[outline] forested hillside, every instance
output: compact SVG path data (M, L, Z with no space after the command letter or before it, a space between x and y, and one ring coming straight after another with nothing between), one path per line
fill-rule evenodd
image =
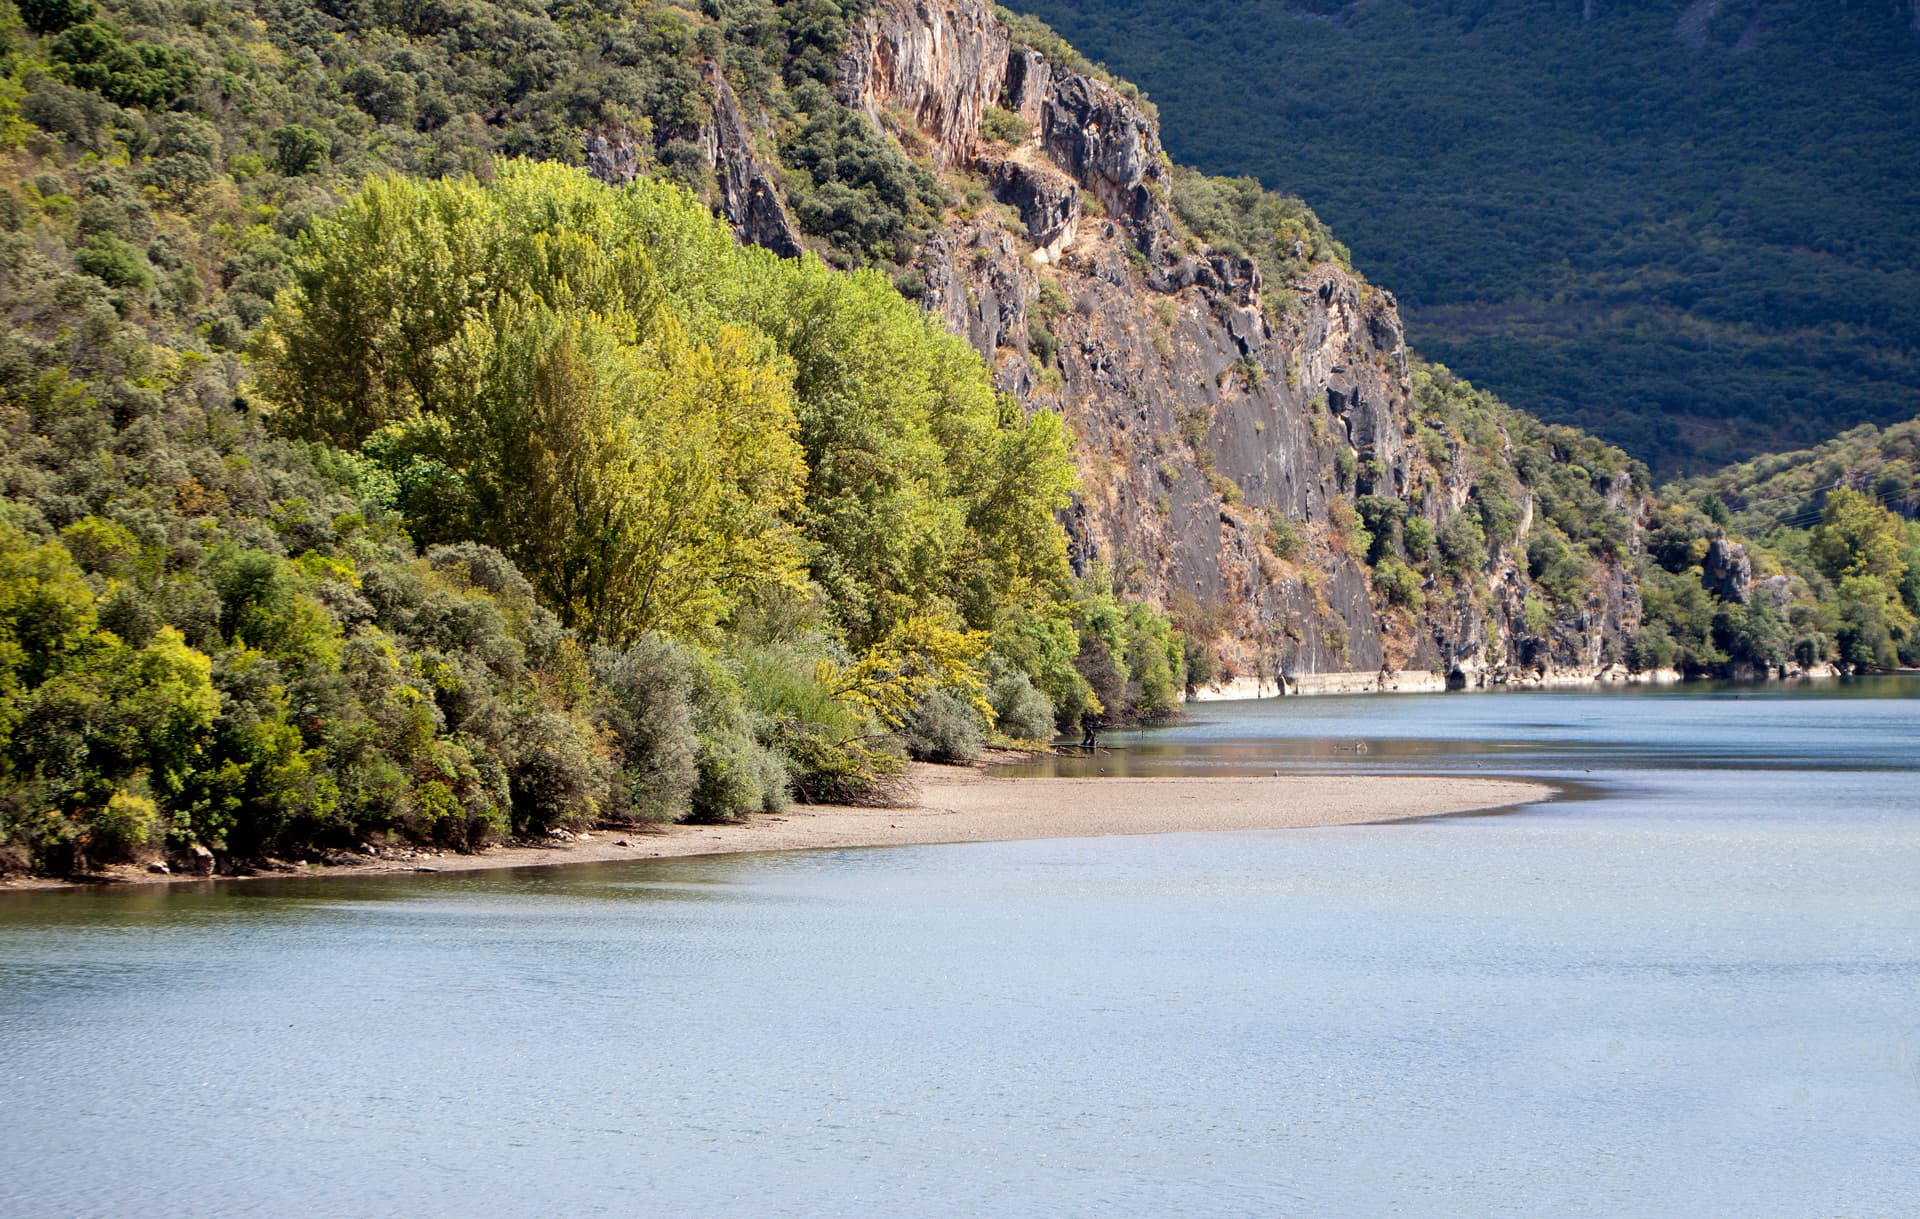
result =
M712 170L677 175L673 136L647 141L660 173L618 190L573 169L495 157L580 153L578 121L595 116L639 131L697 108L698 39L734 30L668 7L572 16L483 5L388 14L298 6L29 3L0 9L0 311L0 865L74 870L164 847L242 861L393 836L458 846L606 820L730 818L791 799L892 800L904 755L965 759L990 735L1042 738L1088 714L1116 720L1170 712L1184 683L1182 644L1160 615L1070 571L1056 519L1073 478L1060 421L997 397L979 357L872 273L844 274L744 246L679 179L712 190ZM809 80L809 37L845 31L762 6L773 64ZM844 261L886 260L885 226L848 239ZM896 149L867 166L882 175L907 163ZM745 34L722 53L761 54Z
M1701 583L1735 600L1743 584L1755 603L1803 588L1813 604L1787 614L1790 650L1810 656L1827 647L1843 661L1865 666L1920 665L1920 519L1920 420L1881 429L1863 425L1811 450L1766 456L1667 489L1648 541L1650 567L1659 568L1649 587L1690 588L1676 573L1706 573ZM1709 602L1689 609L1684 598L1651 598L1648 606L1675 621L1671 633L1682 641L1702 634L1682 624L1728 611ZM1734 646L1748 646L1770 628L1742 634Z
M0 4L0 722L0 867L72 871L159 854L229 868L374 840L474 846L589 824L735 818L791 800L896 801L906 758L968 759L986 742L1169 716L1192 686L1263 688L1324 672L1488 686L1679 666L1695 673L1888 664L1913 649L1917 536L1874 502L1827 494L1804 551L1749 549L1705 499L1655 502L1644 465L1589 433L1538 421L1407 349L1394 296L1353 272L1348 251L1300 200L1171 165L1150 106L1044 27L974 0L339 3L26 0Z
M1920 206L1920 12L1907 3L1764 3L1760 0L1496 0L1466 4L1446 0L1032 0L1026 5L1090 54L1148 88L1166 117L1170 152L1215 174L1253 174L1271 187L1306 197L1353 248L1359 268L1398 293L1415 345L1525 410L1605 436L1670 477L1776 449L1804 447L1860 422L1893 423L1914 414L1920 389L1920 234L1912 220Z
M1764 538L1778 529L1808 528L1819 515L1827 492L1847 488L1867 495L1908 520L1920 517L1920 418L1881 429L1864 424L1810 449L1767 455L1693 479L1672 489L1671 494L1716 498L1728 509L1730 525L1746 535Z

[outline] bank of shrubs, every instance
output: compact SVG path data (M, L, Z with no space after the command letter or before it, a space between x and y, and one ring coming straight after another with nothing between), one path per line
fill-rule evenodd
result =
M9 866L73 870L197 843L235 859L308 853L386 836L456 848L605 821L725 820L799 800L896 800L905 757L968 761L990 740L1042 738L1091 716L1117 720L1170 712L1182 684L1179 640L1153 611L1119 602L1102 576L1074 579L1054 515L1071 477L1059 421L996 400L976 357L871 273L852 276L742 248L682 189L650 182L619 192L557 166L499 165L495 185L379 179L302 235L249 367L197 344L152 342L165 317L150 304L115 304L110 283L45 240L59 230L17 207L12 315L25 320L0 347L7 427L0 565L0 850Z
M1789 666L1834 665L1847 672L1920 666L1920 524L1890 509L1879 495L1842 486L1823 486L1814 497L1818 506L1752 539L1730 529L1726 508L1716 497L1671 490L1650 522L1642 580L1647 620L1630 644L1628 662L1638 669L1675 668L1687 673L1749 675ZM1730 553L1742 555L1756 577L1751 593L1743 598L1709 567Z
M215 544L189 572L109 518L86 516L50 538L0 525L0 849L8 866L73 871L200 842L234 859L305 854L390 838L467 850L502 838L598 824L731 819L799 799L887 803L901 794L901 758L971 762L989 740L1046 738L1056 730L1055 707L1026 674L994 656L998 677L970 690L966 671L939 685L921 658L892 655L864 671L829 630L791 601L747 616L721 646L708 647L648 632L621 647L586 646L539 602L531 586L499 551L471 543L430 548L419 557L397 529L365 527L352 509L305 523L318 547L287 555L287 534ZM1095 634L1086 645L1103 659L1087 671L1118 713L1171 709L1176 692L1164 649L1130 691ZM1106 710L1084 692L1083 715Z
M724 820L793 800L898 800L908 755L963 759L986 743L1041 738L1095 716L1116 721L1170 713L1182 684L1139 641L1173 637L1158 614L1122 606L1100 574L1074 577L1054 515L1071 477L1060 423L994 396L981 363L874 274L848 275L739 248L700 200L710 189L677 143L699 118L703 58L799 132L793 92L829 72L847 13L819 5L642 6L592 22L482 2L445 21L429 9L289 4L262 10L39 3L24 22L0 4L0 550L0 867L71 871L203 845L228 860L306 855L382 837L460 848L598 822ZM576 158L581 124L623 124L641 137L642 181L619 191L558 166L492 159L503 149ZM842 159L843 123L819 126L806 155ZM121 87L85 64L154 76ZM898 165L868 161L876 183L901 182ZM870 241L841 261L884 260Z

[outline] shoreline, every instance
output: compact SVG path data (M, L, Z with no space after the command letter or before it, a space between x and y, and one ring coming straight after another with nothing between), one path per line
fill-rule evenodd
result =
M1277 679L1255 676L1218 681L1194 690L1187 698L1189 705L1304 697L1388 694L1493 693L1539 690L1618 689L1641 687L1668 687L1719 682L1768 686L1848 680L1857 677L1920 675L1920 669L1897 668L1853 676L1824 663L1812 669L1743 677L1691 676L1669 668L1632 673L1615 664L1602 669L1484 670L1447 674L1415 669L1358 670L1303 674Z
M22 878L0 881L0 893L378 875L448 873L763 852L1234 830L1317 828L1385 823L1486 812L1538 803L1558 794L1556 786L1532 780L1414 776L1285 776L1229 778L1001 778L972 767L915 765L910 769L919 793L912 807L895 808L794 805L784 813L755 815L742 823L594 830L548 845L500 845L469 855L410 848L348 864L302 864L240 876L155 874L136 864L105 870L101 879Z

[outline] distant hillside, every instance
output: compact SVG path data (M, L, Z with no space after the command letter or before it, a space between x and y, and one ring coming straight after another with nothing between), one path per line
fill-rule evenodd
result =
M1880 429L1865 424L1808 450L1766 456L1666 488L1646 528L1642 588L1648 614L1681 656L1699 657L1724 652L1738 672L1742 657L1782 646L1798 656L1825 652L1862 666L1920 662L1920 436L1920 419ZM1731 612L1733 601L1747 606L1746 615ZM1777 601L1779 613L1763 610Z
M1151 93L1165 115L1172 155L1212 173L1247 174L1308 200L1354 250L1357 267L1398 292L1413 343L1524 409L1597 432L1669 475L1808 444L1861 422L1889 423L1913 415L1920 389L1920 177L1920 6L1731 0L1587 0L1548 4L1513 0L1031 0L1023 6Z
M1702 502L1712 496L1728 509L1732 529L1761 540L1783 530L1810 528L1820 517L1828 493L1844 488L1870 496L1888 509L1911 520L1920 518L1920 418L1881 429L1864 424L1811 449L1763 456L1669 488L1668 496Z

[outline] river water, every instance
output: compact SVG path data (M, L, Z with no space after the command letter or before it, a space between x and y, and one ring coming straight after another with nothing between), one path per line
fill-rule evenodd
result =
M1920 683L1890 678L1801 693L1740 688L1300 700L1204 707L1179 728L1116 736L1085 767L1109 773L1415 772L1545 776L1573 784L1565 799L1517 813L1356 828L833 851L480 874L0 895L0 1215L1546 1215L1913 1216L1920 1198Z

